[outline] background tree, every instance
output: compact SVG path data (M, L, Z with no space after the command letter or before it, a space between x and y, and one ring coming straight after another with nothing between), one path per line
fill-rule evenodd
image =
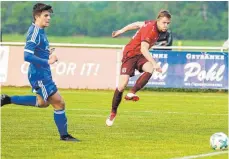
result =
M209 2L205 1L189 2L188 1L182 2L177 1L173 2L137 2L139 1L130 2L126 1L122 2L59 2L52 1L54 2L44 2L53 6L54 12L51 23L52 23L52 27L48 28L47 31L49 35L62 36L110 36L111 32L124 26L129 23L151 19L155 19L158 12L162 9L166 9L170 11L172 15L172 21L171 28L173 32L174 38L182 40L182 39L205 40L220 40L228 38L228 1L213 1ZM32 6L37 2L15 2L5 1L1 3L1 29L3 34L26 34L28 27L32 21ZM125 34L125 36L133 35L133 31L129 33Z

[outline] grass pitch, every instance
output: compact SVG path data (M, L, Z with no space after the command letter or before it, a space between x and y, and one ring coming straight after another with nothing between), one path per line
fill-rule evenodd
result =
M1 112L1 144L1 155L2 159L8 159L12 158L19 159L34 159L94 159L168 159L186 156L204 154L214 152L209 146L209 139L212 134L216 132L223 132L227 134L228 130L228 100L227 93L190 93L156 92L144 91L137 93L140 97L140 101L136 102L128 102L123 100L118 111L118 114L113 127L105 127L105 121L110 112L111 102L113 95L113 91L59 90L66 101L69 133L83 141L79 143L66 142L60 141L53 119L53 110L51 106L45 109L13 105L9 105L2 107ZM1 92L11 95L26 95L30 94L30 88L21 88L3 87ZM220 154L220 155L202 158L206 159L227 159L229 154Z

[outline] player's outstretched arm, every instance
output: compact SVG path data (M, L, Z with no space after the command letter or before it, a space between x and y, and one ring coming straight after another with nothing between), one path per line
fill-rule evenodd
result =
M122 34L130 30L135 30L140 28L146 23L144 22L135 22L130 24L129 24L121 29L116 31L114 31L112 32L112 36L113 38L117 37Z
M162 69L161 68L152 57L149 51L149 47L150 47L149 43L148 43L144 41L142 41L141 44L141 52L146 59L153 64L153 67L157 70L155 71L162 72Z

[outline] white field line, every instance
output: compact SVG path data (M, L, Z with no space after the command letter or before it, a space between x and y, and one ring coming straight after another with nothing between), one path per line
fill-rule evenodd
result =
M228 153L228 151L219 151L221 152L217 152L202 154L190 156L181 157L175 158L170 158L173 159L190 159L201 158L211 156L219 155Z
M187 115L196 115L213 116L228 116L228 114L226 113L201 113L195 112L191 113L183 112L166 112L150 111L124 111L126 110L122 111L122 112L127 113L141 113L158 114L170 114ZM109 112L110 110L111 109L104 110L106 109L92 109L84 108L86 109L78 108L72 108L68 109L67 107L66 111L89 111L96 112L94 111L99 112ZM37 109L34 107L26 106L10 107L6 107L8 106L1 108L3 109ZM40 108L39 109L49 110L51 109ZM90 114L89 116L91 116Z
M202 95L205 93L199 93L201 94L197 93L198 94L190 93L183 93L167 92L172 94L163 94L163 92L161 93L157 92L153 93L155 92L150 93L146 92L143 96L162 96L160 97L167 96L174 96L185 97L183 96L198 98L205 98L212 97L219 98L223 98L227 99L229 97L225 95L227 94L225 93L224 95L223 93L221 94L226 96L214 95L207 95L207 92L206 95ZM86 92L78 91L71 91L59 90L60 94L98 94L96 93L101 94L109 94L113 95L113 92L104 92L100 91L96 92L94 89L94 92L84 91ZM13 89L11 89L11 91L16 92L25 92L25 90ZM30 87L29 89L28 87L28 93L32 92L31 91ZM3 92L2 92L3 94L5 93Z

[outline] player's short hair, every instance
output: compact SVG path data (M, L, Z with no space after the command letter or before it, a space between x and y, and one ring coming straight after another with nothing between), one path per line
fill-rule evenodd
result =
M171 19L171 13L170 15L169 11L165 10L161 10L158 14L157 19L161 18L162 17L168 17L166 18Z
M34 22L36 20L35 17L36 15L40 15L43 11L50 11L48 12L53 13L53 11L52 6L41 3L38 3L34 5L33 8L33 16Z

